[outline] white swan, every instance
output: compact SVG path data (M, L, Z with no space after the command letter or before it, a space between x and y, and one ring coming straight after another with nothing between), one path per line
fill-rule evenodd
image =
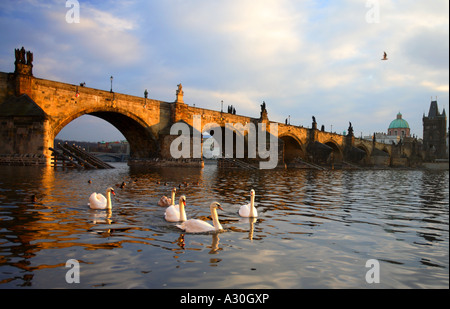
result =
M255 193L256 192L252 189L250 192L251 200L249 204L244 205L240 207L239 211L239 215L242 217L254 217L254 218L258 217L258 213L257 210L254 205Z
M218 202L214 202L210 204L210 209L213 222L213 225L201 220L197 219L191 219L181 223L175 226L181 229L188 233L198 233L224 230L220 223L218 218L217 209L223 210L221 206Z
M91 209L111 209L112 207L111 198L110 194L116 195L115 194L114 189L111 187L106 190L106 197L99 193L93 192L89 198L89 202L88 204Z
M159 206L163 207L167 207L171 205L174 205L175 201L176 188L174 188L172 189L171 198L165 197L167 196L163 196L158 203Z
M184 195L182 196L181 196L179 200L179 204L175 205L172 205L167 208L165 212L165 220L171 222L185 221L187 220L185 210L186 201L186 197Z

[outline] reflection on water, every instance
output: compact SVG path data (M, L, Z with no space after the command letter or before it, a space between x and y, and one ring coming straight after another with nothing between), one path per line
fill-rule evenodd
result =
M115 170L71 171L24 167L0 167L0 288L51 288L55 287L70 288L308 288L448 288L449 245L448 240L449 172L436 172L400 170L336 171L293 170L253 171L219 169L208 165L203 169L144 169L118 164ZM172 224L164 221L164 208L156 205L162 195L169 195L175 185L178 197L186 194L188 218L210 220L209 203L215 199L222 204L224 211L219 211L219 218L226 232L218 234L185 234ZM112 212L88 209L87 203L91 192L104 192L110 185L116 189ZM256 192L255 202L260 216L256 219L240 218L237 213L240 206L249 202L249 191L253 188ZM66 262L69 258L79 260L81 272L79 285L65 282ZM370 258L380 261L380 285L365 283L366 263ZM127 186L119 188L124 180Z

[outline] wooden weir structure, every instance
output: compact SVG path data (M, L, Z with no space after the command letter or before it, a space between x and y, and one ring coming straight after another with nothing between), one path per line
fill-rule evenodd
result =
M52 167L66 167L86 169L111 169L115 167L99 159L93 155L89 153L79 146L73 145L69 145L68 143L62 144L58 143L56 148L48 147L52 152L52 159L51 161Z
M219 158L217 162L218 167L225 168L240 168L252 170L258 170L259 168L253 165L242 160L230 158Z

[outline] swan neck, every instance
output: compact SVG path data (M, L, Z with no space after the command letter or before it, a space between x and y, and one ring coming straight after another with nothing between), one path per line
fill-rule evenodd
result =
M187 219L185 209L184 202L180 199L179 203L180 217L180 221L187 221Z
M219 221L218 217L217 210L216 208L212 208L211 210L212 220L213 218L213 223L215 230L221 230L223 229Z
M251 195L250 208L250 212L249 216L252 217L254 217L254 202L255 196L253 195Z
M171 205L175 205L175 191L172 191L171 201Z
M105 208L110 209L112 208L111 198L111 194L108 190L106 193L107 197L107 207Z

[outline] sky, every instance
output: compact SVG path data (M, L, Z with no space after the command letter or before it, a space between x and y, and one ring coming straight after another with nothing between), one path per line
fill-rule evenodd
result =
M174 102L177 84L182 83L185 103L214 110L233 105L237 114L258 118L261 104L265 100L270 121L284 122L289 116L291 124L310 127L314 115L320 128L323 124L326 130L341 133L347 130L351 120L356 137L385 131L399 111L410 125L411 133L422 138L422 115L428 113L431 99L437 99L439 108L449 112L449 0L344 0L340 1L318 0L221 0L161 0L73 1L1 0L0 5L0 72L14 72L14 49L23 46L34 53L33 74L37 77L73 84L85 82L87 87L109 90L112 75L114 92L141 96L147 88L151 99ZM124 137L109 124L93 116L82 116L69 124L59 133L58 138L85 141L118 140ZM388 60L382 61L383 52L387 52Z

